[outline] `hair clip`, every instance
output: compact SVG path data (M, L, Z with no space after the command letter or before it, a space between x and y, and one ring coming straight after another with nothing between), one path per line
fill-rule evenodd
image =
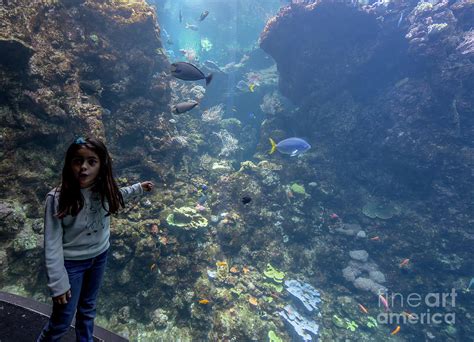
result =
M86 140L82 137L79 137L75 139L74 144L86 144Z

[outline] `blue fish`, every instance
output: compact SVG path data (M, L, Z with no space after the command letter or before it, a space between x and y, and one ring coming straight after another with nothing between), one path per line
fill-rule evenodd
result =
M198 198L197 202L201 205L202 205L206 202L208 198L207 195L203 194Z
M276 144L273 139L269 138L271 145L271 149L268 154L274 153L276 149L281 153L286 154L290 154L290 156L296 156L300 155L310 149L311 145L304 140L300 138L293 137L291 138L285 139Z

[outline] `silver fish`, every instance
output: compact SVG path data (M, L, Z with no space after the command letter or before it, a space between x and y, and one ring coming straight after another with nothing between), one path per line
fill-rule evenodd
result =
M189 29L194 31L198 31L198 27L195 25L186 23L185 26L186 29Z

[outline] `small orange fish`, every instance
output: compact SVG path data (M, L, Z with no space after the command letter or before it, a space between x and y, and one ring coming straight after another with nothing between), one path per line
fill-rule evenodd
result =
M359 309L363 312L363 313L368 314L369 312L367 308L361 304L358 304Z
M150 267L150 271L154 271L155 270L157 266L156 263L153 263Z
M251 271L250 270L249 268L244 266L242 269L243 273L246 274Z
M202 299L198 301L200 303L198 304L205 305L209 304L210 301L207 299Z
M217 263L216 261L216 266L223 267L227 266L227 262L225 261L218 261Z
M401 329L400 326L397 326L391 333L391 335L396 335L400 330Z
M229 271L234 274L239 272L238 268L236 266L232 266Z
M400 268L408 265L410 260L411 259L405 258L407 259L403 259L401 263L399 265Z
M375 236L375 237L370 238L370 240L375 241L381 240L380 239L380 237L379 236Z

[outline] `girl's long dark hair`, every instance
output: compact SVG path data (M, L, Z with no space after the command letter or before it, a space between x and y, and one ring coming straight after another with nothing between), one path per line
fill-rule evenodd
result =
M104 143L96 138L78 138L69 147L66 153L62 174L62 180L60 189L59 204L57 216L61 218L67 215L76 216L84 205L84 198L81 193L79 183L75 178L72 171L72 160L78 150L85 147L97 154L100 160L100 169L96 181L91 190L99 194L102 202L102 207L109 212L107 215L118 212L119 209L124 207L124 203L122 195L113 177L112 170L112 161ZM108 210L104 203L106 199L108 203Z

